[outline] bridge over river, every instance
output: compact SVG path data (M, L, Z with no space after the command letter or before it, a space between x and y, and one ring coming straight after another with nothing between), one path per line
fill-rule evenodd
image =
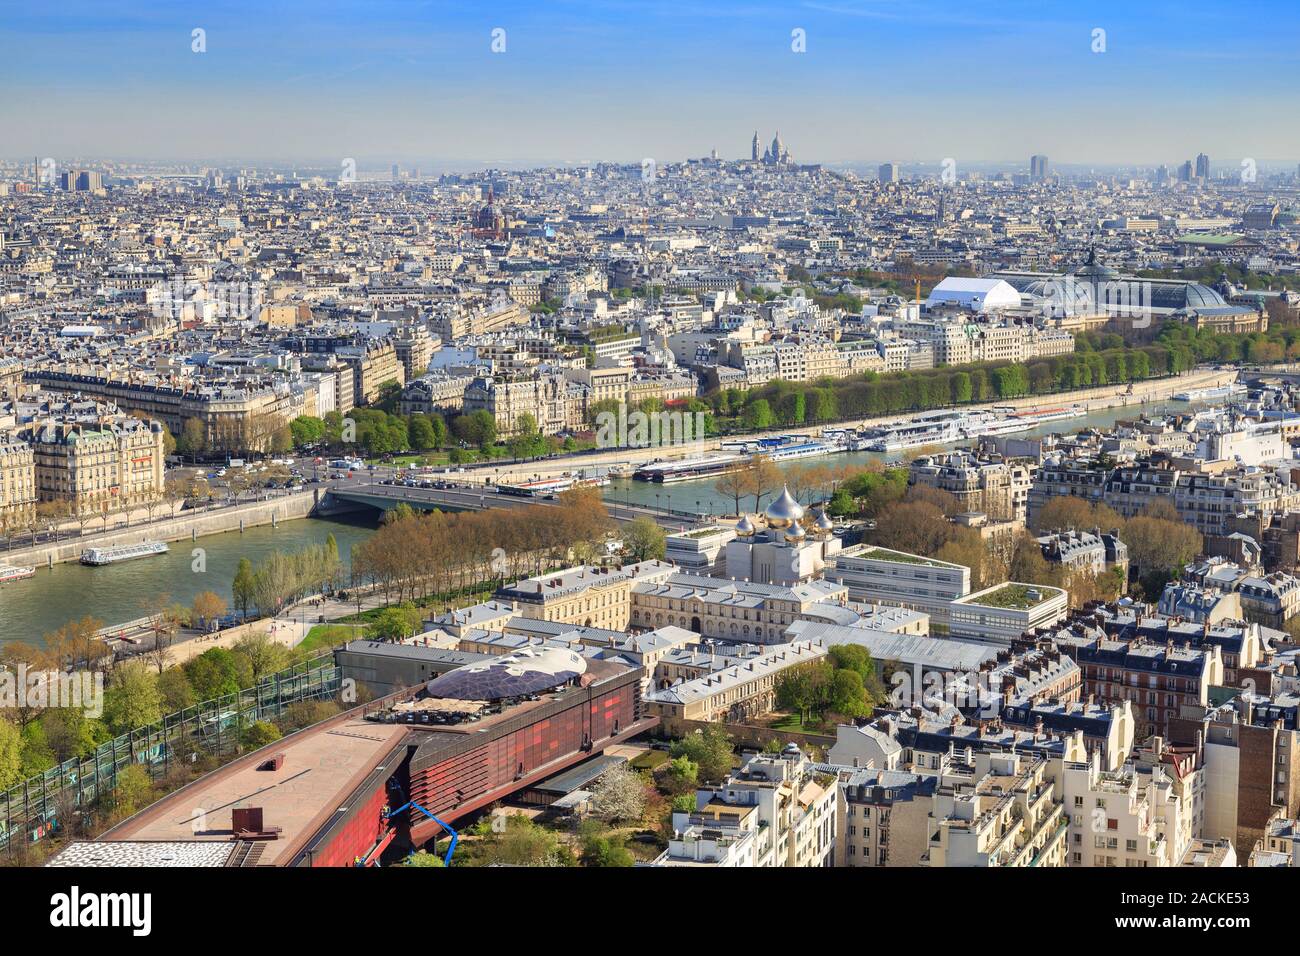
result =
M403 504L423 510L477 510L496 507L515 507L535 505L557 505L558 501L549 498L503 494L490 487L471 487L431 488L384 484L374 481L362 480L354 482L341 481L333 484L321 499L317 511L324 515L358 505L384 510ZM650 517L667 531L679 531L709 519L705 514L639 504L618 503L606 499L605 504L611 517L620 522L628 522L640 517Z

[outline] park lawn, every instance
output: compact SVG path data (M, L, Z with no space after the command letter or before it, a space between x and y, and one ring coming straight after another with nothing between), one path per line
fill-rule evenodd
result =
M298 645L298 649L308 651L321 650L334 647L351 640L365 636L361 629L339 624L319 624L312 627L302 642Z
M804 722L799 714L789 713L781 715L767 725L772 729L787 732L808 733L819 734L824 732L824 728L821 722L814 717L810 717L808 723Z
M650 749L639 754L629 762L629 766L638 771L652 771L669 761L670 757L668 752L655 749Z

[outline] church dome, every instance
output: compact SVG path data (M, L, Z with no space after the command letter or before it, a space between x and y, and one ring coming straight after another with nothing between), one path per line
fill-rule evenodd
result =
M786 528L795 524L804 517L805 509L789 494L788 486L783 488L782 495L772 502L765 513L768 526L772 528Z
M757 529L750 519L748 515L744 515L734 528L738 537L751 537Z
M815 525L817 531L824 533L828 533L834 530L834 525L824 509L819 514L816 520Z
M797 542L805 539L806 533L804 527L800 524L796 522L789 527L785 532L785 540Z

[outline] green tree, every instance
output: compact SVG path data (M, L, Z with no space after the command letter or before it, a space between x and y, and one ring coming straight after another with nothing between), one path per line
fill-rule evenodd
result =
M177 438L176 449L178 453L192 456L203 454L207 449L206 427L201 419L189 418L183 422L181 435Z
M231 648L232 654L243 662L249 674L251 684L255 685L264 678L288 665L289 650L264 632L244 634Z
M700 776L707 782L720 782L732 771L734 754L731 736L720 725L712 724L705 728L688 734L673 743L669 751L672 757L686 756L697 765Z
M256 579L251 561L245 557L241 557L232 584L232 595L236 606L240 609L241 617L247 617L249 608L253 605L256 597Z
M153 782L146 768L139 763L132 763L118 771L113 792L113 801L116 808L122 815L128 816L152 802L154 791Z
M445 864L442 857L434 853L430 853L425 850L420 850L406 858L401 865L405 867L415 867L444 868Z
M237 692L240 688L237 662L231 651L224 648L214 647L186 662L183 666L187 679L200 701L210 700Z
M421 415L413 415L408 424L408 433L412 449L418 451L428 451L438 447L437 435L431 422L428 417Z
M417 634L423 623L422 611L411 604L405 603L397 606L385 608L376 615L374 620L366 629L366 637L371 640L395 642Z
M666 533L651 517L641 516L631 522L624 528L623 537L624 546L630 551L636 561L643 561L664 558L666 551Z
M160 720L162 715L162 697L158 687L157 676L141 661L132 661L120 666L113 672L110 685L105 694L104 716L106 720L115 733L121 734L142 727Z
M241 741L244 747L251 750L255 750L281 739L282 733L275 724L268 721L256 721L245 729L241 736Z
M770 404L766 399L758 399L747 404L744 411L744 426L751 431L768 428L774 423L774 419Z
M17 726L8 720L0 717L0 791L7 790L22 779L22 736Z
M828 655L835 670L845 669L857 672L864 682L870 679L875 674L875 664L869 650L864 646L853 644L835 645L829 648Z
M829 710L848 718L867 717L871 712L871 701L865 689L862 676L856 670L840 669L834 671L827 690L826 704Z
M299 416L291 421L289 426L293 444L299 448L319 442L325 437L326 425L323 419L313 416Z
M659 787L666 793L674 796L694 791L698 787L699 766L688 757L683 755L671 759L661 770L658 776Z
M157 681L163 708L166 713L174 713L196 704L194 692L182 667L177 666L165 669Z

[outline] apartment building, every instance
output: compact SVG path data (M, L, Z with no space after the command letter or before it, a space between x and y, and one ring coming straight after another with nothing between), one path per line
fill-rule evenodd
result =
M1199 830L1197 823L1197 785L1194 755L1184 755L1179 765L1160 762L1140 764L1131 763L1113 771L1104 769L1096 753L1088 761L1064 763L1061 782L1068 829L1067 866L1144 868L1178 866ZM1157 738L1154 746L1164 748L1164 742Z
M17 528L34 513L37 496L33 451L29 443L13 438L0 435L0 521Z
M868 769L850 770L841 768L838 772L835 854L835 867L896 867L917 865L927 851L931 802L940 782L937 777L886 769Z
M1205 813L1201 837L1230 840L1245 856L1265 835L1274 817L1295 818L1300 812L1300 735L1297 724L1300 696L1292 692L1276 692L1269 696L1244 692L1221 706L1203 705L1185 708L1172 723L1171 737L1183 744L1202 747L1205 780Z
M21 433L31 447L36 495L42 500L65 500L76 515L94 515L136 507L158 498L164 488L164 449L162 424L119 415L88 422L52 422L37 425Z
M1039 536L1035 539L1045 560L1064 569L1068 573L1081 573L1100 575L1118 567L1126 585L1129 563L1128 548L1116 533L1093 531L1080 531L1074 529Z
M495 418L498 435L509 436L519 431L524 416L530 416L542 434L554 434L580 426L582 418L581 394L572 390L564 376L540 373L532 376L510 379L493 376L478 376L465 388L463 410L468 414L483 409Z
M719 787L697 790L695 811L673 813L674 835L667 850L651 864L656 866L707 865L771 867L827 867L833 864L836 832L837 789L835 775L814 764L792 743L779 754L760 754L751 757Z
M933 835L919 865L935 867L1054 867L1066 865L1066 831L1064 807L1048 774L1048 759L1036 754L979 752L969 767L943 774L932 799L928 825Z
M408 382L403 389L399 403L399 413L405 415L418 414L452 414L463 410L466 390L473 381L473 376L451 374L441 372L427 374Z
M1169 738L1171 724L1185 706L1194 705L1204 707L1208 704L1210 686L1222 683L1223 668L1222 655L1217 645L1195 649L1187 645L1176 646L1171 640L1164 644L1152 644L1139 637L1130 641L1110 640L1096 630L1077 629L1077 625L1053 635L1053 639L1063 652L1073 657L1083 671L1085 693L1099 700L1126 700L1132 703L1138 739L1154 734Z
M909 467L909 484L933 488L952 494L957 500L963 512L980 512L995 520L1022 519L1026 517L1029 491L1033 483L1033 469L1028 463L982 458L968 450L916 458Z

